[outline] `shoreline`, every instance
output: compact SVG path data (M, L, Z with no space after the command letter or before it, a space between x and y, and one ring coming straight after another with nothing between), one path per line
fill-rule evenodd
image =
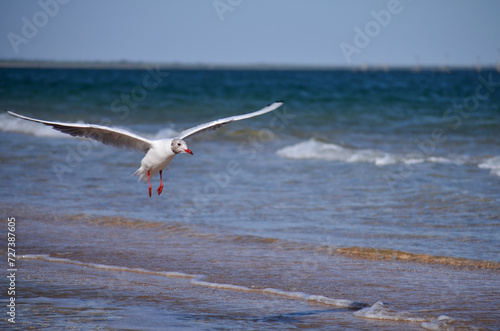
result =
M395 262L399 264L414 264L422 266L442 266L460 270L481 270L500 271L500 262L496 261L459 257L435 255L426 253L419 253L382 247L334 246L317 245L292 241L288 241L270 237L264 237L253 235L243 235L228 233L221 233L214 229L206 228L202 226L180 222L171 222L165 223L119 216L102 216L87 214L64 214L50 213L46 211L40 219L32 214L27 217L46 222L45 218L62 220L65 224L71 224L101 227L105 229L113 228L122 231L144 229L171 232L187 238L201 237L210 238L218 238L215 240L231 245L238 245L244 242L259 245L270 245L274 247L303 251L309 251L311 255L320 252L333 256L353 260Z
M353 258L367 260L376 260L406 262L416 263L430 265L440 265L456 267L466 269L488 269L498 271L500 271L500 262L484 260L470 259L459 257L442 256L427 254L422 254L390 249L366 247L343 247L335 250L336 253Z
M216 237L219 241L231 243L249 242L247 243L276 245L279 247L295 247L289 249L304 250L308 250L312 253L319 251L326 252L327 255L335 255L339 257L346 257L354 260L359 259L367 261L384 261L402 263L413 263L421 265L437 265L453 267L461 269L478 270L483 269L495 271L500 271L500 262L487 260L473 259L461 257L445 256L411 252L387 248L347 246L343 247L319 246L313 244L288 241L270 237L264 237L253 235L221 234L214 233L197 225L185 224L181 222L173 223L154 222L140 219L133 219L125 217L113 216L81 215L71 215L77 219L89 224L94 224L105 227L115 227L141 229L166 229L177 232L211 238Z

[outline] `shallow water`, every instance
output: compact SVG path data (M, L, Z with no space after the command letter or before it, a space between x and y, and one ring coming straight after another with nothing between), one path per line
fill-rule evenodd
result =
M252 111L280 98L286 106L272 114L236 123L187 141L195 156L179 155L164 174L165 187L161 196L148 197L147 186L130 176L140 164L141 155L61 135L50 128L0 115L2 215L18 219L19 253L26 257L19 260L19 324L56 329L74 326L144 329L160 328L166 325L180 329L378 329L390 330L431 328L444 323L456 327L498 329L499 292L500 160L500 94L495 90L472 112L446 112L455 105L472 101L481 78L500 80L497 72L456 71L452 73L396 71L387 73L338 71L166 71L160 85L139 98L140 85L148 71L64 70L12 70L0 70L0 102L9 110L44 119L112 124L152 138L168 137L185 128L220 117ZM331 299L362 303L370 310L334 305ZM135 104L114 104L128 93ZM165 272L183 273L184 277L171 277ZM442 314L452 318L436 320Z
M65 328L84 326L90 328L98 327L140 329L155 329L168 325L168 329L286 329L303 328L332 330L347 328L358 329L411 330L420 328L422 323L431 323L443 314L449 316L448 325L466 328L497 328L500 278L497 270L486 269L478 270L391 260L372 260L348 258L330 248L269 238L212 232L210 228L181 224L154 223L116 217L96 217L88 215L30 215L30 206L22 206L16 217L19 250L23 255L18 261L17 283L18 323L24 327ZM16 213L11 207L2 206L8 213Z

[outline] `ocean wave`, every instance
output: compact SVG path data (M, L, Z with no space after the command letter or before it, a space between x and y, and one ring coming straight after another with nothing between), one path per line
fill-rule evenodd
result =
M415 322L426 322L430 318L417 315L410 312L404 311L398 311L391 308L384 304L383 302L379 301L369 307L367 307L353 313L353 315L357 317L364 318L386 320L398 321Z
M486 169L490 169L490 173L493 175L499 176L500 178L500 156L496 156L487 159L480 163L479 163L478 167L481 168Z
M361 309L353 313L354 316L362 318L384 320L418 323L420 323L420 327L427 330L475 330L478 329L468 322L464 320L451 318L445 315L441 315L434 319L429 316L421 315L415 312L407 311L399 311L392 308L380 301L379 301L372 305L372 306Z
M292 159L316 159L330 161L335 161L351 163L356 163L360 162L371 163L380 166L402 163L409 164L414 164L427 162L436 163L445 163L462 164L467 162L467 158L461 157L438 157L434 156L424 157L420 154L410 154L404 155L391 153L373 149L360 149L344 147L335 144L322 142L310 138L309 140L293 145L285 147L277 151L277 154L282 157Z
M281 157L292 159L316 159L330 161L337 161L350 163L361 162L373 163L377 165L385 165L397 163L401 161L396 155L381 151L369 149L357 149L347 148L334 144L321 142L314 139L309 139L309 140L293 145L285 147L277 151L277 154Z
M298 160L311 159L342 162L349 163L371 163L378 166L383 166L397 164L410 164L429 163L452 164L459 165L470 164L478 166L480 168L490 169L492 175L500 176L500 156L484 158L485 157L471 157L467 155L426 156L421 153L398 154L386 152L375 149L360 149L345 147L331 143L322 142L314 139L310 139L305 141L279 149L276 153L279 157Z
M420 323L420 327L427 330L437 331L452 330L477 330L481 329L472 325L467 321L465 320L452 318L445 315L441 315L432 321Z

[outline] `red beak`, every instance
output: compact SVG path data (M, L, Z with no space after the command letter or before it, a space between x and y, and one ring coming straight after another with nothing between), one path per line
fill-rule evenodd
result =
M193 155L193 152L189 149L184 149L185 152L190 154Z

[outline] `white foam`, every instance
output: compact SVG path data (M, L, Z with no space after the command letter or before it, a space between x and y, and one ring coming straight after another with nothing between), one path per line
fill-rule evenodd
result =
M322 296L316 295L309 295L307 299L309 301L321 303L329 305L332 305L340 307L351 308L362 308L368 306L365 303L348 300L342 299L334 299Z
M309 140L293 145L285 147L277 151L277 155L285 158L294 159L315 159L331 161L337 161L350 163L361 162L373 163L377 165L385 165L397 163L399 161L396 155L377 150L367 149L357 149L347 148L334 144L320 142L314 139L309 139Z
M420 324L421 328L428 330L438 331L459 330L478 330L481 329L473 325L469 322L465 320L452 318L445 315L442 315L431 321L424 322Z
M311 139L277 150L276 154L281 157L291 159L312 159L352 163L357 163L362 162L367 163L371 163L378 166L383 166L395 164L413 164L428 163L451 164L460 165L478 163L477 158L473 158L467 155L462 155L428 156L414 151L406 154L401 154L391 153L374 149L360 149L344 147L335 144L322 142L312 139ZM487 160L479 165L480 167L492 169L492 173L500 176L500 157L495 157Z
M42 259L49 258L49 255L43 254L30 254L26 255L22 255L18 257L21 259L32 259L37 260Z
M231 290L240 291L251 292L255 292L256 290L243 286L228 284L218 283L208 282L200 280L195 279L191 281L191 284L196 285L214 288Z
M267 288L261 291L264 293L267 293L298 299L314 302L330 305L347 308L362 308L368 305L364 303L349 300L341 299L334 299L323 296L317 295L312 295L301 292L292 292L275 289L271 288Z
M49 262L64 263L87 267L103 270L116 271L129 272L162 276L174 278L195 278L199 276L193 275L180 272L175 272L153 271L142 268L133 268L117 266L91 263L77 261L65 258L52 257L48 255L40 254L41 255L32 254L22 256L19 258L25 259L44 260Z
M457 163L457 161L454 161L448 158L444 157L429 157L428 156L427 161L435 163Z
M311 301L328 305L350 308L360 308L368 305L367 304L343 299L335 299L317 295L312 295L301 292L292 292L270 288L260 289L237 285L220 283L209 282L202 280L206 276L202 275L195 275L178 272L154 271L141 268L133 268L109 265L90 263L77 261L65 258L52 257L48 255L36 255L24 255L19 258L26 259L32 259L58 263L64 263L103 270L128 272L161 276L172 278L191 278L190 283L194 285L220 289L236 291L253 292L268 294L278 295L301 300Z
M496 156L487 159L480 163L478 165L479 168L488 169L490 169L490 173L493 175L500 176L500 156Z
M405 311L398 311L390 308L384 304L380 300L370 307L364 308L360 310L353 313L354 316L358 317L371 319L390 320L396 321L417 322L424 322L428 321L428 318L421 317Z
M445 330L450 330L449 326L447 322L453 322L454 320L449 317L445 315L440 315L436 320L428 322L422 322L420 326L425 329L430 330L436 331ZM455 328L451 328L452 330Z

